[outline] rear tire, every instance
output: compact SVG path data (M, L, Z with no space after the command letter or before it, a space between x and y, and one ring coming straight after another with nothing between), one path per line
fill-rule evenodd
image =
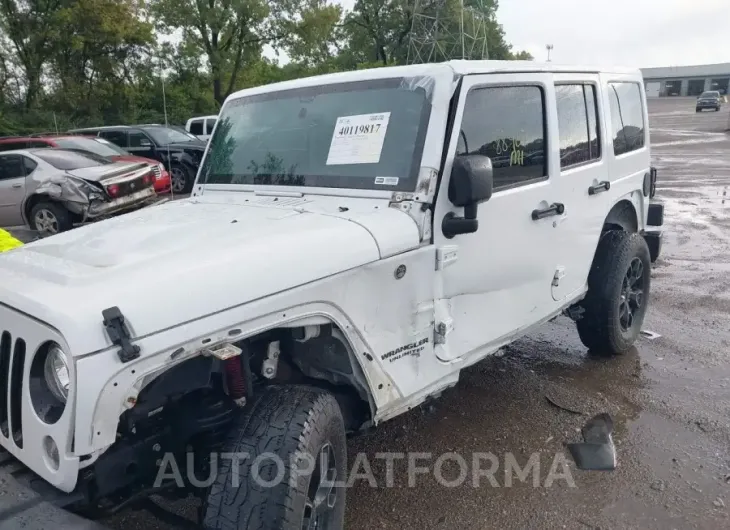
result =
M171 188L174 193L190 193L194 185L195 177L195 173L186 166L181 164L175 164L170 167Z
M630 349L639 335L649 301L651 264L649 250L645 240L640 234L621 231L609 231L601 237L588 280L588 290L585 299L580 303L584 310L582 317L577 321L578 333L583 344L596 354L606 356L622 353Z
M42 201L32 207L30 214L29 224L32 229L38 232L41 237L46 237L69 230L73 228L73 224L70 212L64 207L58 203Z
M216 479L204 496L202 510L202 528L209 530L244 530L249 529L286 530L301 530L311 528L322 530L342 530L344 523L345 487L329 487L326 481L322 483L323 475L342 483L346 482L346 443L344 422L340 408L334 396L325 390L303 386L269 387L233 425L222 452L247 454L248 458L241 457L234 472L230 458L220 462ZM313 456L318 466L311 474L292 474L292 461L301 462L300 469L308 469L304 461L293 457L301 454ZM274 485L267 485L260 482L273 482L280 477L283 468L283 479ZM320 514L319 524L314 524L313 514ZM254 480L257 473L261 480Z

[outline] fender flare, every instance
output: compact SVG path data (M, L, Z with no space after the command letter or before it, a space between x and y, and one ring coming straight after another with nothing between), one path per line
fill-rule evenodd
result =
M110 348L77 360L77 377L95 373L94 388L85 390L96 397L95 403L86 403L83 408L76 404L77 422L75 433L77 454L86 454L108 446L114 442L120 414L129 407L129 398L135 399L144 385L144 379L150 380L175 366L201 354L201 349L220 343L252 337L274 328L298 326L327 319L337 326L347 340L352 361L362 373L367 390L371 418L375 418L381 404L394 398L394 386L369 347L342 309L330 302L318 301L290 307L282 307L252 320L240 319L246 314L243 306L210 316L180 327L170 328L134 341L145 351L153 352L121 366L112 360L116 358L116 348Z
M602 233L612 230L620 230L628 232L639 232L641 225L636 206L634 205L633 194L630 195L622 198L615 203L605 218L602 229Z

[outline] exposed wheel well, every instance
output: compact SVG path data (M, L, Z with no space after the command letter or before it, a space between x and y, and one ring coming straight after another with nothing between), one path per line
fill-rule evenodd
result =
M627 232L638 232L638 216L635 207L629 200L623 199L615 204L606 217L602 230L603 233L613 230L619 230Z
M241 355L233 359L240 359L240 375L233 375L245 391L246 402L251 403L253 398L267 386L297 384L322 388L332 393L340 404L347 429L352 432L370 425L374 408L368 383L347 338L337 325L322 316L304 321L289 323L284 327L272 328L253 336L232 343L243 351ZM185 365L194 364L211 357L197 356L162 373L147 383L139 398L153 388L161 396L179 395L182 388L190 392L208 385L209 378L198 379L201 373L200 369L187 370ZM230 368L223 362L215 361L210 369L212 373L217 373L221 381L226 380ZM226 392L233 398L229 381Z
M263 364L267 358L267 351L271 342L278 342L280 351L275 376L268 380L276 384L305 384L325 389L334 394L340 404L347 429L356 431L371 420L372 413L368 384L344 333L333 323L325 323L305 326L276 328L246 340L251 352L251 370L262 382L267 383Z
M38 203L43 202L58 202L48 195L46 194L34 194L28 198L24 206L24 211L23 211L26 222L30 224L31 211ZM72 222L81 222L81 216L70 211L69 212Z
M630 233L634 233L638 232L638 216L634 205L628 199L622 199L614 205L605 218L599 240L599 245L605 234L614 231L622 231ZM567 310L568 315L573 319L580 318L582 311L581 306L582 300L577 302ZM598 249L598 245L592 262L591 269L593 269Z
M36 194L29 197L25 204L24 209L24 214L25 218L28 223L30 222L31 212L34 206L40 202L47 200L51 200L49 196L44 194Z

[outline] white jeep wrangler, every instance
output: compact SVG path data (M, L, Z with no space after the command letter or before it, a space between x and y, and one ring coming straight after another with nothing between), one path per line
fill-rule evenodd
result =
M346 474L346 433L382 423L457 384L460 371L563 312L576 320L581 341L596 354L614 355L629 349L637 338L648 304L651 263L660 252L663 205L650 203L656 178L650 162L646 105L641 73L522 62L455 62L346 72L248 89L230 96L223 107L190 198L149 208L27 245L0 255L0 425L0 446L60 492L73 493L73 508L104 515L152 493L179 494L179 488L155 480L164 455L174 455L178 464L217 477L210 487L190 488L202 497L201 524L204 528L342 529L346 489L331 484ZM285 462L286 478L265 489L256 480L273 481L277 466L263 466L252 474L252 464L262 453L275 453ZM318 457L312 473L293 473L304 453ZM211 452L247 454L243 460L212 459Z

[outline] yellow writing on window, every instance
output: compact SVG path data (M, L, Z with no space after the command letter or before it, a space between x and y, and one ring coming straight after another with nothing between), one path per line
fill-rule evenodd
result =
M512 149L510 155L510 166L524 166L524 149L522 149L521 143L516 139L512 139Z
M498 139L496 143L495 150L497 155L506 155L509 151L510 161L510 166L524 166L524 150L520 141L515 138L505 138L503 139Z

